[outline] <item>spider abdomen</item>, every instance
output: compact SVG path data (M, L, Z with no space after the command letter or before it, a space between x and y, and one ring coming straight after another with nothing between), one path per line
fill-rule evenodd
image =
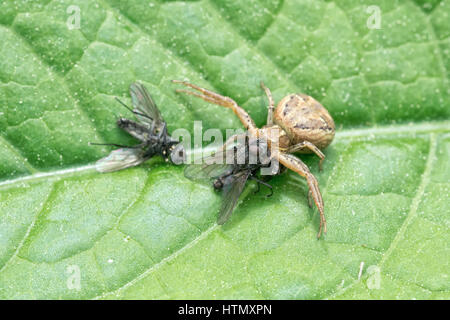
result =
M333 140L335 133L335 125L333 120L329 113L320 103L310 96L303 94L292 94L283 98L279 103L274 113L274 119L275 123L285 130L289 138L292 145L305 141L309 141L321 149L327 147ZM310 153L310 150L305 149L298 152Z

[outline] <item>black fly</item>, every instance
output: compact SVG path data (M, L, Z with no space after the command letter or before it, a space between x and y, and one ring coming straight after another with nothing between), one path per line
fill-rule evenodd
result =
M192 180L202 180L213 181L214 190L222 190L224 197L218 218L217 224L223 224L229 219L246 184L247 180L255 180L258 184L258 191L260 183L271 189L270 197L273 193L272 186L257 178L258 170L261 168L270 166L270 157L266 143L259 139L249 139L247 135L244 143L242 143L225 150L221 149L210 156L202 159L202 164L193 164L186 167L184 173L186 177Z
M90 143L96 145L109 145L119 147L121 149L114 150L107 156L97 161L96 166L97 171L102 172L111 172L138 165L149 159L155 155L161 155L166 161L170 161L175 164L180 164L184 162L186 157L186 153L182 144L177 140L172 138L167 131L167 126L153 100L145 87L141 84L136 82L130 85L130 92L133 106L133 110L116 98L119 103L136 115L137 121L122 118L118 118L117 125L142 143L134 146L126 146L115 144L108 144Z

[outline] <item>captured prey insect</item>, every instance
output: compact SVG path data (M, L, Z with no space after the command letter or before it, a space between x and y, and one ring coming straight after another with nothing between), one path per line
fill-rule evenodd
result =
M185 162L186 154L184 146L177 140L171 137L167 130L167 124L163 119L157 107L146 88L140 83L137 82L130 85L130 92L132 100L133 109L130 108L117 98L115 99L129 110L136 115L137 121L127 119L120 117L116 123L119 127L141 142L141 143L134 146L127 146L111 143L90 143L94 145L107 145L119 147L121 149L114 150L107 156L97 161L96 166L97 171L102 172L111 172L139 165L152 157L156 155L161 155L166 161L170 161L175 164L180 164Z
M202 159L202 163L188 165L185 169L184 173L187 178L196 181L213 181L214 190L221 190L223 193L223 200L217 222L220 225L225 223L230 217L246 184L249 179L254 180L258 183L258 192L259 190L259 183L269 188L271 192L268 196L273 195L272 186L258 178L257 177L259 168L269 168L270 164L270 158L269 149L266 142L261 139L255 139L245 136L245 141L227 149L225 145L213 154Z

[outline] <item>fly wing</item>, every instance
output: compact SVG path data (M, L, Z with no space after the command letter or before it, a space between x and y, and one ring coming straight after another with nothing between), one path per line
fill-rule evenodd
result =
M237 173L226 178L223 189L223 193L224 197L218 219L218 224L222 225L228 220L231 215L244 188L250 174L250 171L242 171Z
M184 171L185 177L191 180L198 181L207 181L232 172L232 166L224 164L193 164L187 166Z
M130 92L134 109L134 111L138 113L137 118L142 122L151 126L154 121L155 128L159 128L162 123L164 122L161 116L160 112L157 107L146 88L139 82L135 82L130 85Z
M96 162L96 170L100 172L111 172L116 171L130 167L139 165L150 157L144 157L144 151L139 148L122 148L113 151L107 156L101 159Z
M220 149L211 155L209 156L203 157L200 164L193 164L186 166L184 173L187 178L195 181L199 181L213 179L217 178L221 176L230 174L233 170L234 164L234 160L238 154L234 148L224 150Z

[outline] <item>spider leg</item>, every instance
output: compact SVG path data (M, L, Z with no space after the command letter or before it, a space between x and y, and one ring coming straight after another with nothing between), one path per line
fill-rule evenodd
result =
M228 97L220 95L211 91L185 81L172 80L173 83L181 84L194 89L200 92L200 93L179 89L175 92L182 92L191 95L196 96L208 102L219 105L223 106L232 110L238 117L247 130L249 130L252 134L257 135L257 128L254 122L245 110L239 106L237 104L234 100Z
M308 141L304 141L290 147L285 151L288 153L293 153L298 151L304 148L306 148L310 150L314 153L320 158L319 165L319 170L322 171L322 165L323 161L325 158L325 156L319 148L312 143Z
M319 211L320 216L320 220L319 231L317 237L320 238L323 229L324 234L327 232L326 224L326 220L324 214L324 206L322 197L319 188L318 183L316 179L309 169L301 160L290 154L283 153L279 153L274 155L278 160L282 164L287 168L292 170L305 178L306 178L310 193Z
M270 89L264 85L265 84L261 81L260 85L265 92L269 101L268 112L267 121L267 125L271 126L272 124L273 126L273 113L275 108L274 103L274 102Z
M308 204L311 209L312 207L312 197L311 190L308 190L308 196L307 194L308 200Z
M232 143L237 139L244 137L248 134L244 132L244 133L239 134L235 134L229 137L225 142L219 149L219 150L224 151L228 145Z

